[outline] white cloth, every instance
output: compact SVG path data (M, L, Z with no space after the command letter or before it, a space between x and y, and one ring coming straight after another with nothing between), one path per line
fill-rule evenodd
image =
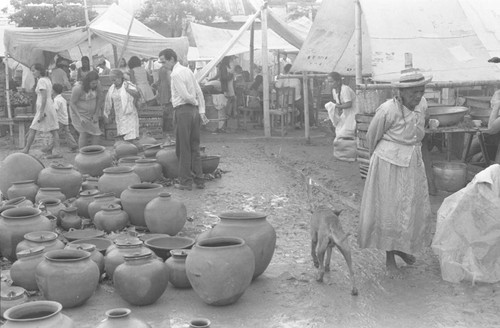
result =
M68 113L67 101L66 100L61 94L58 94L54 99L54 103L55 109L57 113L58 122L61 124L67 125L69 124Z
M41 132L47 132L59 129L57 114L55 110L53 101L52 96L52 83L48 77L41 77L38 81L35 91L37 96L36 105L36 113L34 118L29 128ZM44 92L46 96L46 101L45 106L42 110L42 105L43 99L42 95Z
M357 114L356 97L355 93L350 87L346 85L341 86L340 96L334 88L332 91L333 98L337 104L344 104L348 102L352 102L352 107L345 109L338 109L338 105L335 108L334 120L333 123L335 127L336 139L342 138L347 139L355 139L356 124L355 115Z
M115 112L115 119L117 126L117 135L124 135L124 140L131 140L139 137L139 120L137 111L134 102L134 97L127 92L127 88L137 91L137 87L128 81L124 81L122 86L118 90L113 83L111 85L106 96L104 111L104 116L108 117L112 107Z
M172 69L171 78L172 100L172 104L174 108L184 104L191 104L197 106L200 114L205 113L205 103L203 94L199 85L194 75L189 68L186 67L177 62Z

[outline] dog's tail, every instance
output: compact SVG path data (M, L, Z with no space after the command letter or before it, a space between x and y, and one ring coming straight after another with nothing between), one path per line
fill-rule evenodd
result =
M314 212L314 208L312 200L312 186L314 185L314 181L309 177L308 177L302 172L300 172L305 183L306 187L307 201L308 199L309 209L312 214Z

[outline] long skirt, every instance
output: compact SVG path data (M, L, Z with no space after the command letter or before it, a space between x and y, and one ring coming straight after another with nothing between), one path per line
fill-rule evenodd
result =
M408 167L397 166L386 161L374 154L371 159L368 173L365 183L360 213L360 222L358 234L358 243L361 248L375 248L387 251L396 250L412 254L429 245L431 240L430 231L431 213L426 174L420 148L416 147Z

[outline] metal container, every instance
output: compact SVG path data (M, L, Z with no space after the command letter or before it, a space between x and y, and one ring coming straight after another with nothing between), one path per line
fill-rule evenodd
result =
M449 126L458 124L464 117L468 110L468 107L452 106L434 106L428 108L427 112L429 116L429 119L436 119L440 122L439 126Z
M432 168L434 177L434 181L437 189L443 191L451 192L455 192L461 189L466 185L467 177L467 166L465 163L449 162L437 162L432 164Z

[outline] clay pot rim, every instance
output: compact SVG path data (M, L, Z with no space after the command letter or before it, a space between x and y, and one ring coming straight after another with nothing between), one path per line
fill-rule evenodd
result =
M188 256L191 252L191 250L189 249L172 249L174 250L170 250L170 254L174 257L179 258L184 258Z
M94 244L86 243L68 243L65 247L65 249L78 250L82 250L90 253L96 250L96 246Z
M18 197L17 197L10 199L3 204L5 205L15 205L24 201L27 199L25 196L20 196Z
M133 172L133 170L131 167L125 166L112 166L114 167L110 167L103 169L103 173L106 174L121 174Z
M116 198L116 196L114 192L108 192L106 193L98 194L93 197L99 199L110 197Z
M95 249L104 254L108 247L112 246L113 242L110 240L106 238L102 237L97 237L93 238L85 238L72 241L67 244L78 244L83 243L88 244L92 244L96 247L97 248ZM102 246L104 245L99 245L100 247L98 247L97 243L102 243L106 244L107 242L107 246L104 249Z
M89 258L91 255L90 253L82 250L72 249L59 249L55 250L49 251L45 253L45 259L52 262L59 262L64 263L81 261ZM58 258L58 256L65 257L63 258Z
M22 180L18 181L12 182L12 184L26 184L31 183L35 184L35 180Z
M112 319L125 317L126 316L130 315L132 311L128 308L114 308L116 309L111 309L106 311L105 314L108 318L112 318Z
M143 159L143 157L139 155L135 155L137 156L129 156L121 157L118 161L118 163L122 163L125 162L130 163L134 163L135 161L139 159Z
M156 163L158 162L157 159L153 158L143 158L135 160L135 163L138 164L147 164Z
M107 205L101 206L101 210L104 211L110 211L108 212L115 211L122 211L122 206L118 204L112 203Z
M133 261L151 258L153 255L153 251L152 251L149 249L143 249L145 250L141 250L141 252L124 255L124 260L127 261Z
M65 163L57 162L51 162L49 165L51 168L65 170L69 170L73 169L73 165Z
M114 242L115 246L119 248L127 248L142 247L144 243L138 238L137 239L127 238L117 238Z
M63 307L60 303L53 301L33 301L14 306L5 311L3 317L9 321L20 322L28 322L46 319L54 316L60 313ZM30 313L30 310L34 310L35 308L38 312L42 310L47 311L54 312L42 317L31 318L25 319L15 318L15 314L24 315ZM40 309L41 306L44 309Z
M0 214L0 215L6 219L28 219L36 217L40 215L41 215L41 210L37 208L31 207L17 207L15 208L8 209L4 211ZM16 211L21 211L21 213L26 214L22 216L18 215L13 215L12 213L18 212Z
M95 189L86 189L88 190L84 190L79 193L79 196L83 197L87 197L96 196L99 194L99 190Z
M23 258L24 258L36 255L41 254L44 252L45 248L44 246L37 246L31 248L25 249L16 253L18 259Z
M79 230L71 228L70 228L68 232L66 232L62 233L65 238L70 242L75 241L81 239L97 238L105 236L105 232L100 230L94 229L85 229Z
M47 202L50 205L57 205L63 202L60 199L56 198L45 198L39 201L39 202L44 205L47 205Z
M168 245L160 244L156 244L155 242L166 240L166 241L170 240L170 241L174 240L179 241L184 241L186 242L184 248L188 248L193 246L195 243L195 239L189 237L179 236L172 236L166 235L164 236L159 236L147 239L144 243L144 244L150 248L154 249L165 250L169 250L167 251L173 250ZM182 248L177 245L173 249L180 249Z
M196 247L204 249L220 249L235 248L240 247L246 245L244 239L238 237L230 236L222 236L218 237L215 237L207 238L197 242L194 247ZM232 244L221 246L210 246L210 244L214 244L221 243L234 243Z
M85 146L81 148L80 148L79 152L80 154L91 155L99 154L105 151L105 147L98 145L88 145L90 146Z
M55 187L40 187L39 190L42 191L57 191L61 192L61 188Z
M12 300L16 300L21 298L26 294L26 290L24 288L17 286L9 286L2 290L0 295L0 299L5 300L11 301ZM14 292L14 295L9 295L9 292Z
M197 327L201 328L208 327L211 325L211 321L209 319L205 318L197 318L190 320L189 325L190 328L197 328Z
M128 190L150 190L163 188L163 186L159 184L143 182L143 183L134 184L127 187Z
M36 232L31 232L27 233L22 237L27 240L33 242L46 242L55 240L58 236L58 234L52 231L34 231Z
M166 191L163 191L159 193L158 196L163 198L167 198L172 196L171 193L170 193Z
M243 220L262 219L266 219L267 215L261 212L250 212L242 211L240 212L224 212L218 215L219 219L232 220Z

